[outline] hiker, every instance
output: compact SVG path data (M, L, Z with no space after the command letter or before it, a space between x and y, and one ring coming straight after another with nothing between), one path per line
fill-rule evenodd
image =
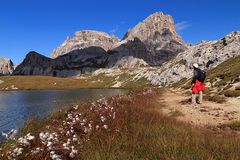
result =
M205 72L198 67L200 66L196 63L194 64L193 65L194 73L192 81L192 104L196 104L197 93L198 95L199 93L198 103L201 104L203 99L203 91L207 89L206 88L204 84L204 83L206 76Z

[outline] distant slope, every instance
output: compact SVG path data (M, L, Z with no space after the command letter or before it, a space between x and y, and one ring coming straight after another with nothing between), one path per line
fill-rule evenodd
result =
M206 82L205 83L207 87L206 94L206 98L213 101L220 102L224 102L224 96L229 97L240 97L240 54L239 56L233 57L227 60L220 64L216 67L208 71L207 74ZM191 83L191 78L183 78L183 79L176 83L172 85L172 87L177 88L186 89L190 89L191 86L190 81Z

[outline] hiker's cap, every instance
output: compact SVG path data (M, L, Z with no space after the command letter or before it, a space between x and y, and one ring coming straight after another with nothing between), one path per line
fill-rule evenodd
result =
M196 63L194 63L193 66L195 68L199 68L199 65Z

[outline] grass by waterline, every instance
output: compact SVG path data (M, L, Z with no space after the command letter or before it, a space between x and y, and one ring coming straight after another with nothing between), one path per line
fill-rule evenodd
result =
M167 117L156 111L160 107L164 107L164 104L155 100L161 97L163 90L148 89L132 91L129 95L118 96L100 100L90 104L82 104L77 108L70 108L60 111L50 118L41 123L37 120L28 123L22 131L22 136L30 132L35 138L28 147L24 148L23 153L16 159L50 159L50 152L53 151L63 159L70 159L70 153L72 150L63 149L63 145L71 138L70 144L78 151L73 159L171 159L182 160L195 159L199 160L214 159L224 160L229 159L239 159L240 151L239 149L240 145L239 136L234 134L221 132L215 132L206 128L197 128L181 122L176 121L174 117ZM53 144L50 151L38 136L40 132L56 133L58 136L58 141ZM4 156L9 151L17 147L22 147L18 144L13 148L8 144L3 147ZM38 146L44 150L36 155L31 155ZM73 141L75 134L79 140ZM32 125L35 123L43 124L41 126ZM73 123L79 117L80 121ZM70 133L73 129L74 133ZM67 134L69 130L70 134Z
M54 90L75 89L95 89L112 88L125 89L129 89L149 86L149 85L146 80L141 79L137 81L132 82L130 81L125 82L122 86L118 87L113 87L114 83L114 78L112 77L110 78L106 76L97 76L89 77L86 75L81 76L83 77L73 78L65 78L46 76L0 76L1 83L0 84L0 91L23 90ZM128 77L122 77L122 79L128 79Z

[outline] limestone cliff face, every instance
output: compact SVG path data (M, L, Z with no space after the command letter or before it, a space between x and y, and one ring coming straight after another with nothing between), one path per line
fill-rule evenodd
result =
M156 31L158 35L159 34L165 35L165 39L167 34L170 41L171 39L176 41L179 43L184 44L183 40L182 39L177 33L175 28L174 23L172 16L168 15L164 15L162 12L158 12L151 15L134 27L134 28L127 32L123 39L124 40L132 40L135 38L137 38L144 42L149 40L150 39L154 39L155 34L156 36Z
M132 29L128 31L121 42L117 44L114 50L124 55L136 56L145 60L151 65L160 65L165 62L175 57L179 53L187 49L186 45L182 39L177 33L174 24L173 18L169 15L164 15L161 11L151 15L137 25ZM140 50L137 48L143 48Z
M87 48L94 46L103 48L106 51L111 50L115 44L119 42L118 38L114 37L116 36L111 36L106 33L102 32L86 30L84 31L76 32L73 38L68 37L62 45L53 51L51 58L55 58L61 55L63 55L75 50L77 50Z
M192 68L191 68L193 63L199 63L202 68L203 69L207 70L216 67L216 66L232 57L240 55L240 31L236 31L229 34L220 40L212 41L206 42L208 41L203 41L200 44L189 47L189 49L179 54L175 58L168 62L164 64L161 68L161 72L159 76L157 77L157 81L161 84L167 84L167 85L178 81L182 79L183 78L188 78L192 76Z
M14 66L11 60L6 58L0 58L0 75L8 75L12 74L13 70L14 70Z

